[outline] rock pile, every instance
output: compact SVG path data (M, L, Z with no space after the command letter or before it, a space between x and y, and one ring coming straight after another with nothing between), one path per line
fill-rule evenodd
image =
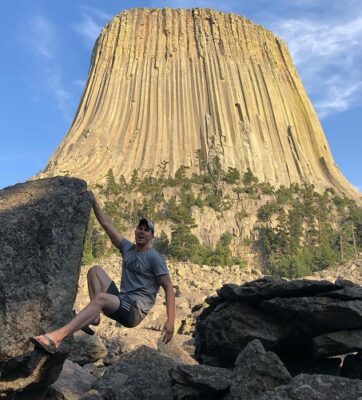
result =
M218 290L218 295L209 299L210 306L200 315L196 329L196 353L199 361L212 365L227 367L233 366L240 352L250 340L257 338L262 342L266 349L274 351L282 360L293 375L302 372L326 372L338 375L340 359L332 357L362 350L362 288L348 281L338 280L334 283L327 281L303 280L286 281L266 277L240 286L229 283ZM342 366L342 374L347 375Z
M362 376L361 355L347 355L341 368L341 358L331 356L361 349L358 316L359 286L341 278L342 276L361 284L361 264L358 262L327 270L307 280L291 281L263 278L255 271L226 268L214 268L177 263L169 266L177 297L178 332L169 346L162 345L159 332L166 318L164 297L161 292L156 305L141 327L130 329L120 327L105 318L96 330L100 339L106 346L108 354L96 363L91 353L83 368L93 376L92 390L84 394L82 399L220 399L231 400L235 399L262 400L270 399L287 400L326 400L331 398L358 400L362 395L361 381L354 379ZM295 318L284 319L268 309L267 304L279 304L280 300L294 305ZM116 282L119 283L119 260L116 256L101 263ZM87 268L83 268L76 307L81 307L88 301L85 280ZM200 365L194 360L194 322L200 314L199 321L196 326L197 354ZM324 332L323 323L330 329L343 326L341 330ZM217 285L221 286L217 296L210 297ZM77 337L76 343L92 340L83 335L82 339ZM71 399L64 388L60 398ZM347 323L339 315L351 315ZM87 356L83 351L81 364L85 363ZM225 282L236 282L239 284L225 284ZM298 312L297 304L303 305Z

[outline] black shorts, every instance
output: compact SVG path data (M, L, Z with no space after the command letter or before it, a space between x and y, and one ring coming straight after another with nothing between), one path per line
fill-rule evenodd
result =
M129 328L137 326L142 320L144 316L138 309L135 301L130 299L126 294L120 293L117 287L113 281L112 281L107 290L107 293L112 294L118 297L120 301L120 305L118 309L114 313L110 314L106 314L108 317L118 322L122 325Z

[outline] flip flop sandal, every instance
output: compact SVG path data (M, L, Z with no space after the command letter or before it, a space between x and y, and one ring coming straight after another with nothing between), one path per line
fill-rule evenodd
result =
M47 339L49 343L47 344L40 341L34 337L29 338L32 343L33 343L35 347L45 351L50 354L54 354L57 352L57 348L53 340L48 337L48 336L44 334L40 336L47 338L45 339Z

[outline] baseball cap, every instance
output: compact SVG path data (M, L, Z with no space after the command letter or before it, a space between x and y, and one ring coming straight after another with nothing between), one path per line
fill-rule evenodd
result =
M150 231L154 234L154 226L152 222L146 218L141 218L139 221L139 222L137 226L146 225Z

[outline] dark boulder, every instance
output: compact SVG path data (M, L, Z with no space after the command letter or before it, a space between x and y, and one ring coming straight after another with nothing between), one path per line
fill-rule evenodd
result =
M233 367L236 359L241 350L253 339L259 339L263 344L266 349L274 349L282 343L285 343L293 331L287 323L264 314L260 311L248 305L241 303L234 302L232 303L223 303L216 306L212 312L207 312L199 318L195 337L196 351L195 353L198 360L202 363L216 366L227 367Z
M339 374L340 364L338 359L330 360L329 356L335 356L361 350L362 312L361 288L348 281L339 280L337 284L326 281L302 280L289 281L267 277L241 285L227 284L217 291L218 295L209 299L210 306L204 309L198 318L195 331L195 354L199 362L211 365L232 368L238 354L252 339L259 339L265 348L277 354L292 374L304 372L335 374Z
M211 400L222 399L229 389L234 375L231 370L203 365L194 365L190 366L184 365L170 370L170 376L173 382L173 395L176 400L190 399L206 399Z
M350 301L341 301L327 297L302 297L298 298L275 298L261 303L261 308L267 315L271 315L282 320L287 320L298 326L304 331L306 335L313 336L326 332L330 332L348 329L357 329L362 327L362 301L358 300Z
M312 296L324 293L343 288L342 284L338 285L327 281L303 280L305 279L287 281L284 279L278 279L270 277L265 277L254 281L248 282L241 286L233 284L227 284L218 290L219 297L225 300L233 301L237 301L253 305L258 305L261 301L277 297L299 297Z
M292 377L276 354L272 352L266 352L259 340L252 340L241 352L236 360L234 372L234 377L229 394L225 399L232 400L244 399L253 400L258 399L263 393L276 387L290 383Z
M102 378L95 382L94 387L104 398L115 400L132 400L136 399L153 400L167 400L172 399L171 388L171 379L168 372L179 365L177 362L155 350L145 346L141 346L135 350L121 355L118 360L117 363L107 368Z
M60 177L34 181L9 187L0 191L0 393L9 395L13 392L28 390L36 391L46 387L56 379L61 370L63 362L69 349L69 340L65 342L56 356L50 357L34 348L28 337L58 328L71 319L78 280L84 240L92 202L90 194L80 193L86 189L86 182L76 179Z
M313 338L313 352L316 357L329 356L333 356L338 355L345 354L362 350L362 329L357 329L355 330L346 330L335 332L329 332Z

